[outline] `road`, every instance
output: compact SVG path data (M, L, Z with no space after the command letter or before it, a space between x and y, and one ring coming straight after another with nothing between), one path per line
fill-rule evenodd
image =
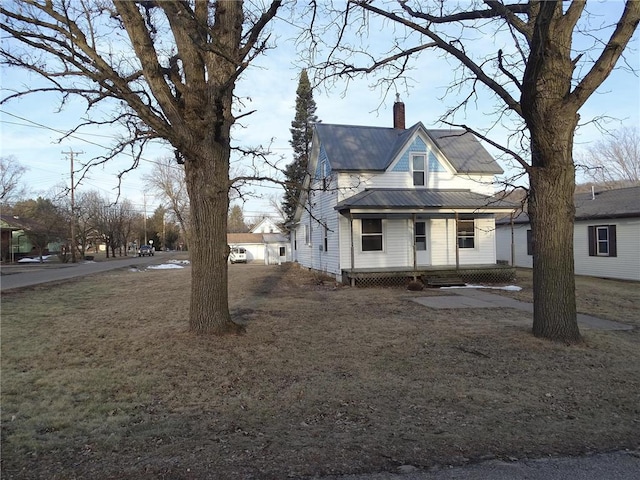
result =
M155 256L137 257L123 257L101 262L80 262L75 264L69 263L64 264L58 263L24 263L12 265L3 265L0 269L0 291L4 292L13 289L26 287L41 284L61 281L122 268L164 263L174 256L170 253L156 252Z

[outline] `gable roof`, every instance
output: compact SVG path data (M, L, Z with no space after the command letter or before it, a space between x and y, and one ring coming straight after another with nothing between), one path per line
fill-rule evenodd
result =
M354 209L370 209L374 210L389 209L420 210L438 208L456 208L514 210L518 205L504 200L483 195L466 190L439 190L417 189L369 189L361 192L338 203L335 209L340 211Z
M319 123L315 125L316 132L329 160L332 170L343 171L384 171L408 144L410 140L418 130L424 132L444 155L458 173L499 174L504 172L474 135L462 129L440 129L428 130L420 122L407 129L341 125Z
M263 238L262 234L246 233L227 233L227 242L229 245L244 244L259 244L263 243Z
M576 209L575 220L582 220L615 218L629 218L640 217L640 186L606 190L592 193L590 192L583 192L574 194L574 202ZM529 223L529 218L527 212L520 212L514 219L514 223ZM510 218L504 218L496 221L496 223L503 224L510 223Z

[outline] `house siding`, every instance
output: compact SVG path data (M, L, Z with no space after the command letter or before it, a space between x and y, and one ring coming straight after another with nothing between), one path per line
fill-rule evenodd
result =
M640 219L608 219L585 221L577 221L574 230L574 246L575 268L575 274L609 278L640 281ZM588 226L616 225L616 233L617 253L616 257L588 256Z
M340 271L339 265L340 261L338 248L340 234L337 214L334 208L337 203L336 179L331 178L324 191L321 187L321 182L314 182L308 197L307 209L302 213L300 221L296 227L295 234L297 241L297 250L295 250L293 240L291 247L294 259L302 265L315 270L336 274ZM310 244L305 244L305 224L310 231ZM326 225L327 231L327 249L324 248L324 229Z
M495 224L493 218L476 218L475 223L475 247L471 249L458 249L460 265L469 265L492 264L496 263L496 253L493 236ZM457 236L455 219L435 219L431 221L431 261L434 266L456 265L456 248Z
M586 221L582 220L576 221L574 229L574 248L575 274L597 277L640 281L640 219L634 218L632 219L606 219ZM589 256L588 235L588 226L616 225L617 257ZM530 223L514 225L515 266L529 268L533 268L533 257L527 254L526 232L531 228ZM498 259L507 261L511 264L511 230L510 225L500 225L497 229L496 235L498 254Z

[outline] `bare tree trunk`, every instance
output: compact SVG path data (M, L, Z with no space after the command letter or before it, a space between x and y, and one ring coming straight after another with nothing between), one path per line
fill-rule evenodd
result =
M529 171L530 190L529 213L531 221L534 253L533 258L533 293L534 299L533 332L535 336L576 344L581 339L577 321L573 243L575 214L574 194L575 188L575 168L572 155L574 133L579 117L576 113L559 108L561 101L541 97L533 105L545 114L533 115L533 119L547 118L554 121L529 121L531 136L532 166Z
M534 247L533 284L534 308L532 332L536 336L571 343L581 341L576 316L574 258L573 254L574 214L575 210L573 196L575 185L573 164L544 168L534 169L530 175L531 192L529 202Z
M187 161L185 165L187 187L189 191L192 234L189 238L189 246L192 263L192 280L189 322L190 330L198 333L219 335L241 333L245 329L231 320L228 306L227 265L228 251L226 234L227 230L228 192L228 162L229 154L228 147L220 144L200 149L200 155L210 155L213 151L216 158L200 158L196 161Z

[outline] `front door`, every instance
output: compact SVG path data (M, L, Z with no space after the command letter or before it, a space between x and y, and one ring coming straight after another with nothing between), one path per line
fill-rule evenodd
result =
M428 248L427 221L416 221L414 225L414 237L416 257L416 262L418 266L425 266L430 264Z

